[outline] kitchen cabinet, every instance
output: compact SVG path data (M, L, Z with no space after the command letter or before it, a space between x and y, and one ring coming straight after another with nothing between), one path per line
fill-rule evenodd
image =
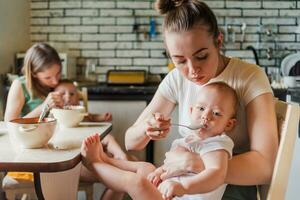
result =
M109 100L105 101L101 100L95 100L91 101L91 99L88 103L89 108L89 112L94 113L96 113L111 112L113 116L113 122L112 120L113 127L112 134L116 139L123 149L125 149L124 144L124 139L126 130L134 123L140 114L144 109L147 106L146 101L123 101L113 100L115 101ZM139 158L139 160L145 160L145 151L138 151L134 152L129 152Z

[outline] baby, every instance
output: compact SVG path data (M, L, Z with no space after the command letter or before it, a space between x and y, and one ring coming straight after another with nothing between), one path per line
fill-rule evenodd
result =
M55 91L60 93L62 96L64 103L65 106L75 105L79 105L79 94L78 94L76 86L74 85L72 81L65 79L66 80L61 80L59 84L55 89ZM112 114L107 112L103 114L95 114L89 113L87 117L85 117L84 121L100 122L103 121L111 121L112 119Z
M206 199L214 200L221 199L226 186L224 181L227 171L227 161L231 158L232 154L233 142L225 133L231 130L234 126L236 122L235 115L237 102L237 98L234 90L226 84L221 82L209 84L203 87L195 105L190 108L191 118L193 124L201 124L202 128L189 134L185 137L174 141L172 146L171 151L191 151L199 154L203 160L204 166L204 170L198 173L194 173L188 172L176 177L165 180L161 180L161 174L165 172L163 166L154 170L154 166L149 163L141 162L135 162L112 159L106 156L97 134L91 136L85 139L82 145L81 153L84 165L97 174L97 176L105 185L114 190L128 193L132 199L159 200L176 198L185 199ZM148 176L148 180L145 180L144 176ZM119 181L121 176L124 181Z
M178 139L173 142L170 151L188 151L196 153L202 158L204 166L204 170L199 173L192 173L187 170L184 174L164 180L161 179L161 176L164 172L164 165L158 168L147 177L159 190L165 199L176 197L176 199L199 199L203 200L209 199L214 200L221 199L226 187L224 182L227 171L228 159L232 157L233 141L225 134L234 128L236 121L235 116L238 99L235 91L229 86L222 82L215 82L207 85L202 88L196 103L190 107L191 124L200 124L201 128L196 131L192 131L183 138Z

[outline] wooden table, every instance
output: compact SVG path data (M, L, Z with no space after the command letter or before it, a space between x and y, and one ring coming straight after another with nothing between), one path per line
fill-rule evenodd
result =
M38 199L48 199L46 200L58 199L62 200L77 199L77 190L81 166L80 146L83 139L88 136L97 132L101 135L101 139L110 132L112 128L112 123L94 123L84 122L75 128L65 128L57 127L55 134L49 142L49 144L43 148L35 149L23 149L10 140L9 134L3 128L3 123L0 124L0 171L25 171L34 173L35 187Z

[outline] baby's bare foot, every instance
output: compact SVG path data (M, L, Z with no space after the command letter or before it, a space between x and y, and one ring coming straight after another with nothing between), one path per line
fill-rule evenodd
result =
M84 165L90 170L93 170L92 165L94 163L99 162L103 162L103 160L101 158L101 152L103 152L102 144L100 143L100 139L99 134L95 134L88 137L83 141L81 149L82 160Z

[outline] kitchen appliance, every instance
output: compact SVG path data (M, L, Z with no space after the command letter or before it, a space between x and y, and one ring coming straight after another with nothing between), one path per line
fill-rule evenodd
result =
M300 87L300 53L294 53L287 56L282 60L281 65L281 72L284 78L284 82L287 84L285 85L291 88Z
M300 76L300 53L295 53L287 56L282 60L281 65L281 71L283 76Z
M73 79L77 78L76 77L76 60L70 56L67 55L67 53L59 53L59 56L61 60L62 66L62 78ZM22 72L21 72L24 62L25 53L17 53L15 57L15 66L13 70L14 75L15 74L22 75Z
M145 70L109 70L106 75L106 79L108 84L130 85L141 85L145 83L147 79L147 74Z

